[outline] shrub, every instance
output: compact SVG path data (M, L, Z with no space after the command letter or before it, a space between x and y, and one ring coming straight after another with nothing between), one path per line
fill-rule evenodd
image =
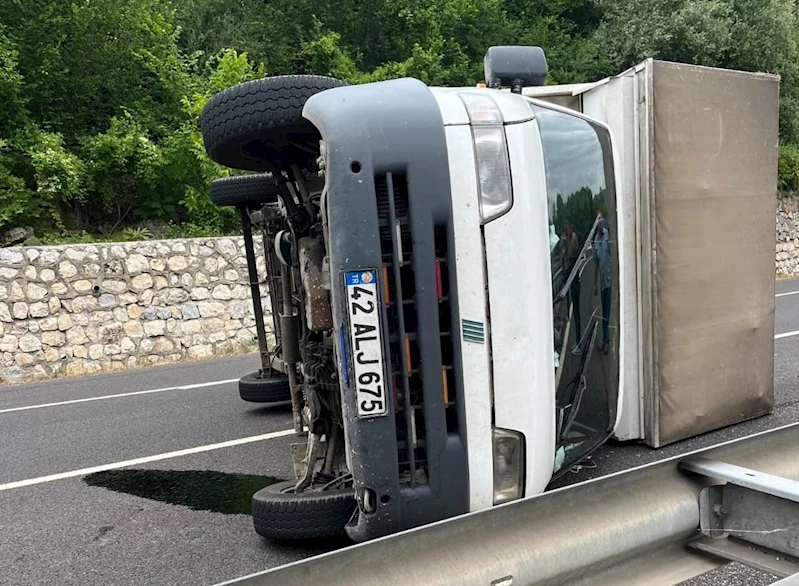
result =
M778 188L782 191L795 191L799 190L799 147L788 145L781 145L779 149L778 174Z

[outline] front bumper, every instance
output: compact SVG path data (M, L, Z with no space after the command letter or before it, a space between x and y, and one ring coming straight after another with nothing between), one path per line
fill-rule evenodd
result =
M328 90L308 100L304 115L319 128L327 147L329 248L334 324L337 334L343 412L349 466L353 476L360 511L346 529L355 541L363 541L468 512L469 496L462 389L452 218L452 207L446 139L439 106L427 87L416 80L406 79ZM388 290L392 303L383 310L384 381L394 381L394 393L389 388L389 413L383 417L358 419L354 385L347 375L352 369L344 279L345 271L374 269L380 277L380 291Z

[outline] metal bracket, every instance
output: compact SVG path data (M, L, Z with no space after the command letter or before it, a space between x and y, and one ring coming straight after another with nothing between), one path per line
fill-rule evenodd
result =
M787 577L799 572L799 510L799 482L734 465L702 458L681 462L681 469L704 477L715 483L701 490L699 498L700 530L707 538L693 542L692 547L732 561L737 561L782 577Z

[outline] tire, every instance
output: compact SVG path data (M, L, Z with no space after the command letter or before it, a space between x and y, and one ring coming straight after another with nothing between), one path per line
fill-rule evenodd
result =
M346 536L345 527L357 507L353 489L340 489L322 492L309 492L297 494L282 492L293 487L295 482L281 482L263 488L252 496L252 513L255 530L261 536L269 539L288 540L316 539Z
M291 401L290 387L288 377L282 373L273 371L271 377L262 378L260 370L249 374L241 378L239 382L239 392L240 396L244 401L260 403L273 403Z
M219 207L247 205L261 205L278 202L278 188L271 175L267 174L248 175L222 178L213 181L210 185L210 199Z
M206 105L201 116L201 127L207 153L211 159L224 166L252 171L265 171L271 167L284 168L291 164L315 156L306 152L305 148L317 149L320 136L314 126L302 116L303 107L308 98L322 91L345 85L343 81L323 76L297 75L272 77L246 82L228 89L214 96ZM291 144L304 145L304 149Z

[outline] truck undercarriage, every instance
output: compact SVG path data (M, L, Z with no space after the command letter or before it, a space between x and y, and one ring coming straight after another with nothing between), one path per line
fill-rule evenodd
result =
M241 209L262 361L261 371L251 377L254 385L289 388L297 433L307 432L307 443L293 447L296 483L263 489L253 500L256 529L266 537L317 537L343 533L343 526L278 523L286 497L325 508L336 495L338 518L351 517L346 533L360 541L468 510L464 441L458 427L459 413L456 353L451 324L457 323L457 307L448 294L455 267L448 254L452 236L446 149L439 109L426 87L410 79L393 93L394 101L375 108L370 87L350 95L348 102L329 101L319 104L313 126L302 114L308 97L342 84L336 80L311 76L291 76L252 81L219 94L207 105L201 122L209 156L223 165L260 173L221 181L260 181L263 196L219 201ZM251 232L253 228L262 234L275 345L268 349L260 298L260 284ZM402 146L377 155L386 139L374 134L377 128ZM325 135L335 136L335 151L326 149ZM417 98L412 111L402 112L409 96Z

